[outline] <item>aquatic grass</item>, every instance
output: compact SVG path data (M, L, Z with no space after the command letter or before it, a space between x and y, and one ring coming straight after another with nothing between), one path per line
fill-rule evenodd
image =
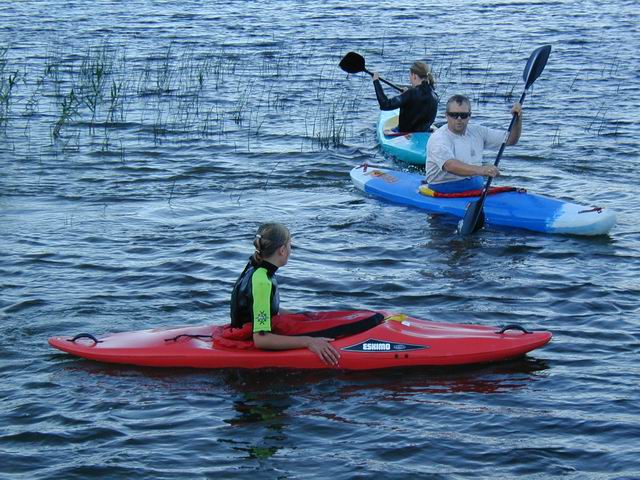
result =
M40 98L41 94L42 96L41 88L44 81L42 76L36 82L36 87L26 100L23 115L29 118L35 115L39 112Z
M152 55L145 60L145 64L138 79L137 94L140 96L161 96L171 94L177 90L176 83L178 71L174 56L172 54L172 45L168 45L162 54L156 55Z
M77 132L64 139L60 147L62 152L67 153L73 152L74 153L78 153L81 151L80 132Z
M294 66L298 64L292 48L270 49L258 54L258 62L246 59L223 46L213 53L198 53L191 49L179 53L171 44L159 53L132 62L127 59L125 47L106 43L94 46L89 45L82 54L56 45L49 46L42 63L42 70L29 83L24 75L26 94L23 102L26 134L33 122L55 118L50 125L50 134L53 141L63 140L59 146L65 149L95 145L104 152L114 148L122 150L122 138L114 137L113 130L126 127L122 125L131 111L137 110L141 116L140 141L148 131L154 144L158 144L170 136L187 135L191 132L198 136L223 142L225 136L236 132L245 134L247 149L253 149L253 138L259 138L269 112L285 113L294 118L296 109L290 90L279 92L273 79L278 78L293 85L300 83ZM16 73L7 78L3 75L3 93L0 105L11 105L11 93L19 81ZM80 133L87 127L92 136L101 134L103 138L83 142ZM334 87L328 79L321 84L320 101L325 102L325 92ZM331 136L340 137L342 129L334 117ZM220 103L210 95L223 87L225 101ZM228 120L232 121L241 129L228 131ZM35 117L43 108L52 110L41 117ZM1 121L6 125L7 109L3 108ZM75 119L75 130L64 133ZM327 71L334 67L328 60L323 68ZM2 58L7 59L7 48L0 52ZM205 102L212 102L213 106L202 108ZM103 129L96 132L96 125L103 125Z
M552 148L556 148L561 146L560 143L560 126L557 126L554 135L553 135L551 144Z
M596 123L600 122L600 127L597 132L599 132L604 122L605 117L607 109L607 101L603 100L596 113L591 119L591 121L584 129L587 133L591 132L593 128Z
M111 84L107 114L107 118L108 122L113 123L116 121L116 115L119 111L120 116L118 120L124 122L126 117L124 105L126 88L123 80L119 80L113 79Z
M251 83L244 87L243 91L238 95L235 102L235 106L231 113L233 121L238 125L241 126L243 122L244 117L249 104L250 99L253 92L254 85Z
M486 91L488 80L490 79L491 65L493 54L489 58L486 66L482 70L480 85L479 89L479 93L477 96L477 102L485 102L488 95L485 91Z
M575 76L574 77L570 86L569 87L569 91L573 90L575 84L579 78L582 69L579 69Z
M222 46L220 51L215 53L198 54L193 50L185 52L180 55L180 61L176 68L175 74L177 87L183 92L196 90L199 94L209 86L208 82L212 78L214 90L218 90L224 86L227 76L235 74L237 63L237 59Z
M328 105L320 105L316 114L313 118L313 122L310 137L313 145L317 146L321 150L328 149L332 147L338 147L342 145L345 138L346 124L346 117L343 113L345 109L346 101L343 99L339 99Z
M515 96L514 92L516 88L520 88L522 83L520 74L514 70L510 72L509 76L505 82L504 81L505 88L501 96L506 101L513 101ZM496 85L496 96L500 96L497 92L499 87L500 86ZM535 85L530 88L532 92Z
M103 124L102 141L98 141L101 151L121 147L123 140L113 136L112 130L120 128L117 122L125 122L128 112L141 107L141 141L149 131L155 145L172 136L194 133L202 138L215 138L220 142L231 132L227 128L227 120L232 120L240 129L233 132L244 132L248 151L253 148L253 139L260 136L269 112L285 113L294 119L297 107L290 90L280 91L272 79L279 78L293 85L299 82L296 69L297 59L291 47L278 50L269 49L260 54L257 62L248 61L223 46L213 53L198 54L192 49L180 53L170 44L159 53L131 62L127 60L125 47L104 43L96 46L88 46L82 55L55 47L48 48L42 73L34 82L24 109L25 115L32 116L45 105L54 107L56 116L50 130L54 141L60 140L66 128L76 119L75 132L69 132L64 141L69 141L73 137L75 145L81 145L79 133L87 122L91 134L96 135L95 125ZM345 136L346 124L341 116L346 107L332 101L330 92L335 89L335 66L328 58L321 67L321 80L316 95L319 102L311 144L325 146L341 144ZM224 87L227 102L203 109L203 102L211 102L210 93ZM243 81L249 76L254 80L250 83Z
M604 109L601 115L596 133L599 136L608 135L617 136L618 134L619 120L611 121L607 120L608 109Z
M154 145L162 144L162 137L168 133L168 122L167 117L161 109L156 110L156 115L155 120L152 126L153 137Z
M265 120L260 116L261 104L258 104L249 114L249 123L248 121L246 136L247 134L247 152L251 151L251 138L254 137L259 138L260 132ZM255 125L255 130L251 130L253 125Z
M345 86L343 74L336 66L338 60L325 54L315 55L311 46L303 48L274 40L248 56L224 44L205 51L192 46L180 50L173 44L157 46L146 55L128 59L125 46L105 42L87 46L83 52L69 51L65 48L49 48L37 74L31 78L25 95L24 114L33 118L34 126L39 121L48 122L52 138L84 148L95 148L104 153L111 151L123 157L123 142L133 126L125 120L132 115L139 119L136 129L137 140L157 145L167 142L180 142L189 137L210 143L228 143L231 148L254 151L270 138L263 133L271 118L286 117L292 136L300 136L300 150L341 148L351 136L363 137L363 131L353 132L354 121L361 117L363 105L368 111L375 103L370 81L366 76ZM493 96L509 98L514 88L513 75L505 82L494 83L493 60L481 67L458 48L433 52L430 63L440 86L438 93L443 97L447 89L464 84L479 101L488 101ZM308 70L313 71L313 83L299 73L301 49ZM408 64L386 60L380 64L393 65L398 77L403 77ZM380 53L388 56L392 51L384 38L384 47ZM83 131L90 132L90 140L82 138ZM421 58L403 50L402 55ZM45 115L34 116L41 110ZM64 133L72 124L74 129Z
M264 190L266 191L271 177L278 167L280 165L281 161L277 161L273 167L270 170L267 176L266 177L263 189Z
M7 122L10 113L11 103L11 98L14 87L16 83L17 77L17 72L10 75L6 79L2 78L0 81L0 126L5 126Z
M31 117L44 107L53 107L55 118L50 130L52 140L58 140L73 119L77 119L76 128L83 129L85 120L92 135L96 135L95 125L104 125L104 140L102 150L113 145L110 129L120 128L118 122L124 123L129 112L147 104L141 111L141 123L148 123L149 128L140 130L151 132L154 144L171 133L186 134L190 131L211 138L217 132L219 141L226 132L225 117L229 117L240 127L251 114L249 130L254 136L259 133L264 121L261 116L265 110L255 109L255 103L262 104L264 96L256 94L250 85L242 81L247 68L237 69L239 57L223 47L215 53L198 54L192 50L178 53L172 45L167 46L160 55L151 55L133 63L127 60L125 47L104 43L97 46L90 46L81 54L52 46L48 47L41 74L28 85L30 89L24 103L24 116ZM293 63L291 53L281 55L271 52L272 59L263 64L269 76L288 73ZM202 103L211 101L209 93L224 86L229 101L228 106L216 105L214 109L202 109ZM10 93L17 84L18 77L12 75L3 85L2 105L10 105ZM268 101L275 109L284 109L286 100L283 94ZM224 85L225 79L231 75L232 83ZM6 123L5 107L1 120ZM231 89L235 89L237 95L229 95ZM156 112L149 117L144 111ZM32 125L29 119L24 131ZM2 56L6 58L6 48Z
M620 121L618 120L616 120L615 123L615 127L613 131L613 136L618 136L618 130Z
M7 54L8 52L8 48L0 48L0 126L6 126L10 112L12 94L19 78L17 71L10 72L7 68L8 64Z
M223 47L218 53L213 56L209 65L209 74L213 76L215 90L219 90L226 82L226 76L235 74L238 62L238 60L234 55L230 53Z
M98 106L103 101L105 87L113 69L113 62L112 53L106 45L98 49L90 48L81 63L79 73L79 82L78 91L82 103L90 110L92 117L92 124L95 120Z
M270 50L262 53L262 58L261 65L259 69L259 72L262 77L270 76L275 78L288 75L291 71L297 57L291 50L279 51Z
M169 93L173 91L174 85L173 86L174 73L172 69L173 61L171 53L172 46L170 45L166 48L166 53L160 58L161 62L159 66L156 70L155 83L157 93Z
M117 155L123 165L125 162L125 149L121 138L116 139L115 143L119 144L118 148L111 139L109 131L105 131L104 137L101 146L101 153L106 154Z
M62 90L61 67L63 64L63 50L50 45L47 50L43 72L41 79L42 84L51 83L54 89L54 96L58 97L62 97L61 88Z
M601 74L601 78L606 79L610 78L617 74L619 67L619 62L618 58L619 54L620 46L618 46L614 54L610 59L609 63L604 63L602 69Z
M167 201L167 202L170 206L172 201L174 190L175 190L176 180L177 180L175 176L174 176L172 180L172 183L170 188L169 197Z
M78 113L80 102L73 89L71 89L68 95L62 99L60 106L60 112L59 117L52 130L52 137L55 141L60 137L62 128L72 117Z
M136 87L135 92L139 97L143 97L147 95L153 95L148 87L151 80L152 70L152 66L148 59L144 66L141 70L136 83Z
M215 135L222 136L225 132L225 121L224 114L220 112L217 105L215 105L209 109L204 117L198 130L202 138L209 138Z

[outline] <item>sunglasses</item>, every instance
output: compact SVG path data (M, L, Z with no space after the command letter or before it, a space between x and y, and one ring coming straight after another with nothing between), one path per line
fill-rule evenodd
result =
M471 116L471 112L446 112L446 115L453 118L460 119L466 119L470 117Z

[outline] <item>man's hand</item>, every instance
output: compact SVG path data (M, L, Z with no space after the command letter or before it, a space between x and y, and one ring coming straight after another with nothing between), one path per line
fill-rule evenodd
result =
M480 175L488 177L495 177L501 174L499 170L496 166L492 165L489 166L484 166L480 167L480 171L481 171Z
M518 118L521 116L522 112L522 107L520 103L516 102L513 106L511 110L512 115L515 114L516 114Z

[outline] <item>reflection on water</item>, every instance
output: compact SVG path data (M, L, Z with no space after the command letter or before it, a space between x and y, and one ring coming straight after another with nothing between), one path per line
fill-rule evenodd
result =
M160 388L206 392L208 387L214 390L224 387L225 391L240 394L243 400L235 403L240 418L248 421L269 420L279 415L272 415L268 412L283 412L289 405L286 400L289 395L296 395L315 386L320 389L331 383L344 399L370 389L406 395L449 393L498 393L512 389L525 388L529 382L534 382L550 368L548 361L527 356L513 360L494 364L458 367L417 367L364 371L302 370L269 369L265 370L234 369L208 370L173 368L155 368L105 364L70 357L64 353L50 355L65 360L64 371L100 381L108 382L120 379L138 382ZM268 402L252 411L253 405L262 401ZM204 376L208 380L205 384L199 382ZM245 422L229 420L231 424ZM264 413L260 410L264 406Z
M231 419L226 420L232 427L245 426L252 428L255 432L262 431L262 435L255 444L250 445L246 441L247 446L241 447L235 444L234 449L246 452L250 458L264 459L275 455L280 447L287 444L287 440L284 417L289 404L278 402L274 399L269 400L246 394L244 400L236 400L233 406L238 415Z
M537 380L544 377L550 368L548 362L526 357L517 360L491 365L460 368L418 368L357 372L282 370L242 370L202 371L190 369L156 369L105 365L82 360L71 360L57 378L72 378L84 383L89 392L83 403L89 406L96 400L117 388L122 391L115 397L111 408L116 415L132 419L148 417L142 405L118 402L117 397L144 398L144 403L164 403L167 398L180 399L176 407L183 422L174 426L175 434L180 437L211 422L209 408L203 399L213 397L228 405L216 428L215 440L249 459L267 459L296 447L296 435L290 436L302 425L314 432L325 421L337 428L352 425L367 426L371 420L350 418L346 411L362 406L376 404L387 410L404 410L409 405L425 404L435 408L444 408L459 395L500 394L531 389ZM381 417L377 414L373 417L378 424L392 426L395 419ZM436 407L435 397L448 398L442 407ZM487 402L477 399L468 401L479 406ZM95 415L105 410L98 408Z

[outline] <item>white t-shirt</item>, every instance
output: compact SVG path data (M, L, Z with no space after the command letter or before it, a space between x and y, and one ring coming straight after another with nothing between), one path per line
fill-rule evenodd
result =
M504 131L485 127L481 125L468 124L464 135L458 135L450 131L446 123L432 134L428 141L427 147L426 176L428 183L434 184L460 180L467 178L447 172L442 167L447 160L454 159L470 164L481 165L482 163L484 149L493 147L499 148L505 139L506 134Z

